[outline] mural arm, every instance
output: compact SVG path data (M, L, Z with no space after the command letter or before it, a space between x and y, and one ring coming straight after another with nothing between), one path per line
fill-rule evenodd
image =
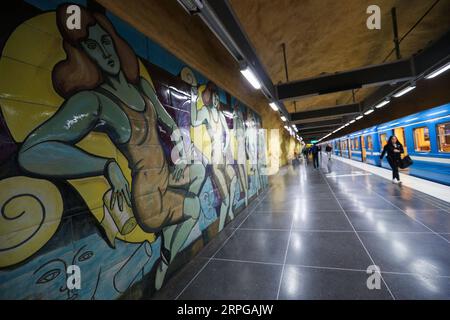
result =
M245 150L247 155L247 159L249 159L250 149L249 135L249 131L252 129L248 128L246 131L245 136Z
M233 127L232 131L233 135L235 135L236 138L237 136L237 132L238 120L238 116L236 112L233 112Z
M101 117L101 105L98 98L94 93L85 91L75 94L61 106L57 113L35 130L27 137L19 151L18 160L20 167L26 171L43 176L70 179L104 175L107 179L112 188L111 207L113 207L117 198L121 207L122 196L131 207L131 195L128 183L119 166L115 160L94 155L86 152L75 145L94 129Z
M225 152L227 150L230 143L230 131L227 124L226 120L223 114L224 113L219 113L220 115L220 120L223 128L225 132L225 143L223 147L223 151Z
M27 137L19 151L18 161L21 168L32 173L47 176L53 176L67 179L98 175L102 175L106 164L110 160L87 153L74 145L83 138L92 130L99 120L99 116L100 104L95 94L87 92L81 92L68 99L53 116L36 129Z
M207 112L207 110L203 105L199 111L197 108L197 102L198 96L197 98L198 93L196 87L192 87L191 92L191 125L194 127L200 126L202 124L207 122L207 116L208 118Z

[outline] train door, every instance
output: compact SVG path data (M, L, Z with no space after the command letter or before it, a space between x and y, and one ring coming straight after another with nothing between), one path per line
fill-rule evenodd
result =
M384 147L388 142L389 137L392 135L393 135L393 130L389 130L379 134L380 152L382 152ZM381 167L390 168L390 165L389 165L386 157L384 157L380 162Z
M404 155L407 155L407 147L405 135L405 131L403 127L399 127L394 129L394 135L398 138L399 142L403 145L404 149Z
M360 137L361 141L360 140L361 150L361 158L362 162L366 162L366 150L365 141L365 137L361 135Z
M348 154L348 158L351 159L351 154L352 156L351 149L351 139L347 139L347 146Z

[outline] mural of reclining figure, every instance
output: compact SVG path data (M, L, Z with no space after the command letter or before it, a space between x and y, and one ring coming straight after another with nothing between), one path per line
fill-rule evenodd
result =
M151 84L139 75L139 65L136 55L124 40L118 36L112 25L103 14L92 13L81 7L81 29L68 30L66 26L66 4L57 9L57 24L63 38L63 46L68 58L54 66L52 77L54 88L65 100L57 113L30 134L24 142L19 153L19 164L25 171L42 176L70 179L104 175L110 184L112 193L108 199L111 211L117 204L121 211L128 206L140 227L147 233L161 233L163 241L161 249L161 261L158 266L155 285L158 290L161 286L170 262L179 251L199 217L200 211L199 193L204 180L205 170L203 165L187 166L184 161L170 168L158 137L158 122L169 132L182 159L187 156L177 125L160 103ZM105 132L117 148L125 157L131 170L132 181L130 186L115 159L108 159L87 153L74 145L92 131Z
M191 125L195 127L205 124L211 141L211 153L212 177L220 194L222 203L221 204L219 220L219 232L223 229L227 215L234 220L233 205L237 183L236 173L232 165L229 164L227 160L230 142L230 132L224 115L219 109L220 102L217 88L211 81L206 84L199 87L198 92L196 87L192 87L191 110Z

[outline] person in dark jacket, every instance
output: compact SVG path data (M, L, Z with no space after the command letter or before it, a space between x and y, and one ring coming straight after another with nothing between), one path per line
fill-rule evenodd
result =
M402 145L398 140L396 136L391 136L388 141L388 143L384 146L381 156L380 154L380 159L382 159L386 153L388 162L392 169L393 174L393 178L392 182L395 183L401 184L399 173L399 163L401 159L401 154L404 153L404 149Z
M328 160L331 160L332 147L331 144L327 144L326 148L325 150L328 156Z
M319 168L319 154L320 150L318 146L315 143L310 150L310 151L313 157L313 160L314 168Z

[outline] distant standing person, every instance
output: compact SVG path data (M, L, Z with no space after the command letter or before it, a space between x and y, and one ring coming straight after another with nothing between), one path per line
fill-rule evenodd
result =
M381 155L379 156L381 160L387 152L387 158L388 162L392 169L393 174L393 178L392 182L395 183L401 184L399 173L399 163L401 159L400 154L404 153L404 149L402 145L398 140L396 136L391 136L388 141L388 142L384 147Z
M308 163L309 148L308 148L305 146L302 151L306 164Z
M328 156L328 160L332 160L331 159L332 146L329 144L327 144L326 148L326 152Z
M310 151L312 153L313 159L314 168L319 168L319 154L320 150L318 146L315 144L314 144Z

